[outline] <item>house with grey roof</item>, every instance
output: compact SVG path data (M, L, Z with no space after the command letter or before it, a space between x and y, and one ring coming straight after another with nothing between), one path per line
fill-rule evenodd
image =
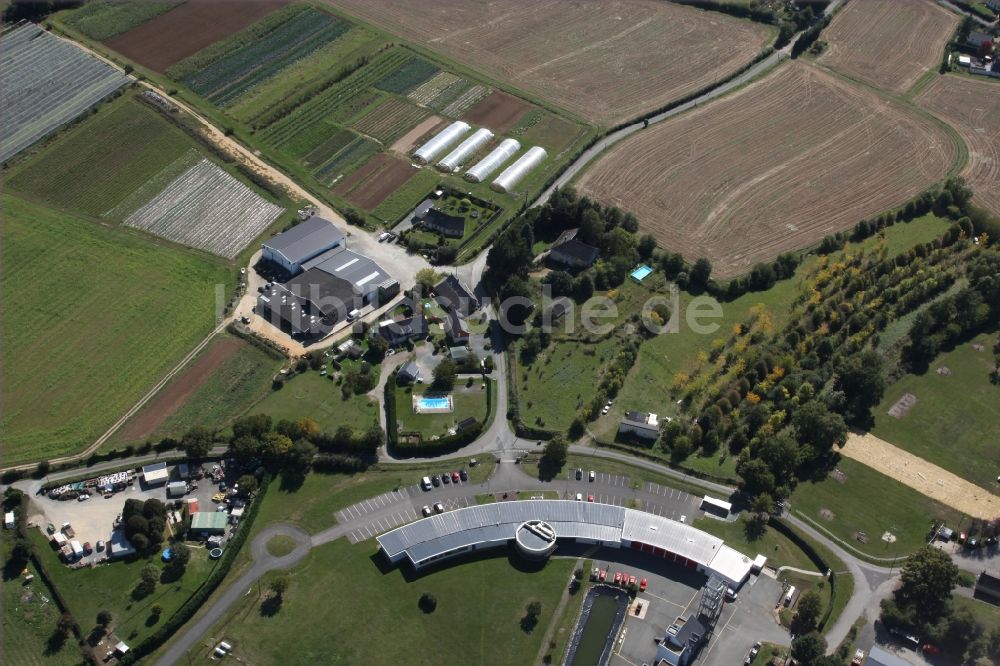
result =
M583 242L577 238L578 228L563 231L553 244L549 252L548 258L552 262L573 268L588 268L593 265L599 255L598 249Z
M659 426L657 414L653 414L636 411L629 411L621 421L619 427L619 434L624 435L630 435L644 439L651 440L656 440L659 436Z

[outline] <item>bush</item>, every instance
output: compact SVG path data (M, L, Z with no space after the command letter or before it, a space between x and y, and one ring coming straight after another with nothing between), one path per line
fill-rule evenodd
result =
M437 606L437 600L435 596L426 592L419 597L418 606L422 612L429 614L433 612Z

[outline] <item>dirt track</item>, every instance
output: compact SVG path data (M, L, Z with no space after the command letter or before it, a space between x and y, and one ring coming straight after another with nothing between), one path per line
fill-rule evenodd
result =
M990 520L1000 517L1000 497L945 470L905 451L869 433L861 435L851 433L840 453L859 462L916 490L926 496L973 517Z

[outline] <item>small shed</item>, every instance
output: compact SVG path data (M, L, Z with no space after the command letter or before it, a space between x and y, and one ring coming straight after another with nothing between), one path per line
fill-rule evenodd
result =
M144 466L142 469L143 482L149 486L157 486L165 484L169 478L166 462L160 462Z
M5 528L9 529L13 529L15 526L15 515L13 511L5 512L4 518L4 522Z
M399 383L412 383L418 381L420 378L420 374L418 366L413 362L411 361L401 366L397 374L397 379Z
M179 497L184 495L187 491L187 484L183 481L175 481L167 484L167 497Z
M112 533L111 539L108 541L107 548L109 559L117 559L131 556L136 552L135 548L121 530L117 530Z
M460 346L457 346L449 348L449 354L452 359L458 362L463 361L469 357L469 350L464 347Z
M129 646L122 641L119 641L115 647L115 652L118 656L122 656L126 654L129 650Z
M192 514L199 511L199 504L198 499L194 497L190 497L185 500L187 507L189 513Z

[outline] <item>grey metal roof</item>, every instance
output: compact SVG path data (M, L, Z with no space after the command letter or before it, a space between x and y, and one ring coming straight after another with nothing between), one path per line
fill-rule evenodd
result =
M364 294L377 290L382 283L390 279L389 274L370 258L347 249L338 247L328 251L308 261L302 265L303 270L317 269L347 281L353 285L357 293Z
M626 516L621 539L633 542L641 542L673 553L707 566L720 551L723 544L723 540L686 524L641 511L629 510Z
M324 250L343 241L345 237L344 233L330 221L315 215L295 226L265 241L263 245L279 253L289 261L295 263L300 263L314 257L318 251Z

